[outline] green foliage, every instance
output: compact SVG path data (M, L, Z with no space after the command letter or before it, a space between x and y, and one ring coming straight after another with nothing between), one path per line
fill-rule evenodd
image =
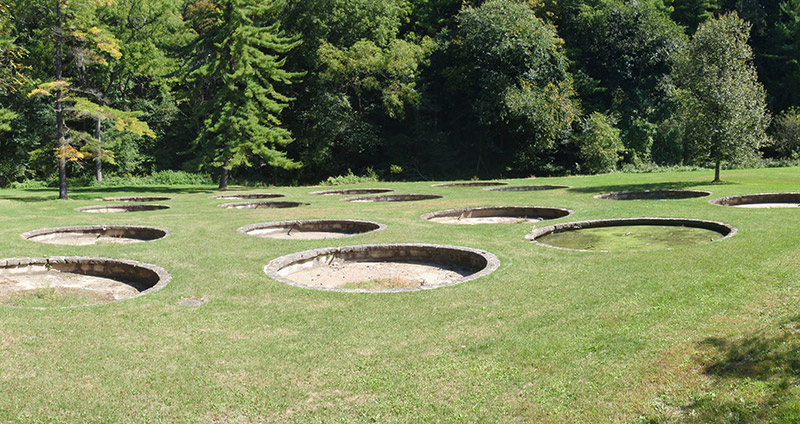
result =
M295 81L303 74L284 70L285 54L301 42L295 38L284 36L274 18L277 3L262 4L247 0L221 1L214 6L214 13L198 14L191 18L200 32L194 43L192 70L188 73L187 81L203 89L195 94L204 94L210 100L202 105L202 128L196 139L207 165L222 168L224 177L219 184L223 188L228 169L239 166L252 166L255 157L270 166L287 169L300 167L299 163L287 157L281 149L292 141L289 130L281 126L279 115L291 99L278 90ZM212 19L208 24L202 19Z
M452 33L447 46L451 64L444 72L450 92L463 105L471 108L472 114L464 117L464 125L474 128L475 124L492 129L492 135L475 150L500 150L512 153L513 162L505 164L518 172L530 172L542 150L553 148L558 140L567 137L579 112L571 77L567 71L567 59L563 51L563 41L557 37L555 28L538 18L528 6L520 2L492 0L477 7L465 7L456 18L458 26Z
M362 110L373 92L379 97L387 115L394 119L404 119L407 109L418 109L420 101L420 94L416 88L421 66L425 66L434 46L432 39L425 37L416 42L397 39L392 40L386 48L379 47L371 40L361 40L347 48L340 49L328 43L322 43L317 54L323 71L319 74L321 83L337 87L339 91L353 96L357 110Z
M783 112L774 120L774 146L778 152L786 156L791 156L800 155L800 107L793 107Z
M695 163L710 161L716 165L715 181L719 179L719 168L721 161L731 161L740 160L756 154L766 140L766 129L771 119L766 108L764 87L758 82L757 73L752 63L753 53L747 43L750 27L733 12L701 24L691 41L684 60L677 69L676 80L679 84L685 138L689 146L688 153Z
M581 122L582 131L574 135L574 142L580 151L580 155L583 160L579 170L583 173L590 174L608 172L614 170L624 148L620 138L620 130L614 127L614 121L598 112L593 112Z
M347 175L331 176L325 180L320 182L319 185L328 186L334 186L351 184L375 182L380 181L379 177L372 168L367 168L366 174L361 176L353 174L353 172L349 169Z

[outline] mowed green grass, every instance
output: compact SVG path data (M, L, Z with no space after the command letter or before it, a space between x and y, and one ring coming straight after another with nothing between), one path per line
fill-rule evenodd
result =
M710 198L747 193L800 191L800 168L723 171L724 184L711 184L712 171L507 180L512 184L565 184L569 189L526 192L492 192L473 187L431 187L431 182L362 184L357 187L388 187L399 193L437 193L445 198L399 203L347 203L334 196L311 195L312 187L245 189L286 194L286 200L312 203L296 209L229 210L217 207L213 187L159 187L108 189L72 189L70 201L55 200L56 190L0 190L0 257L75 255L133 259L166 267L174 278L166 288L149 295L110 304L62 309L0 308L0 422L298 422L796 422L800 417L800 209L743 209L709 205ZM438 243L483 249L498 255L502 266L491 275L463 284L419 292L367 294L306 290L271 280L262 269L277 256L308 249L340 245L401 242ZM584 252L553 249L524 240L532 224L457 226L422 221L420 214L443 209L491 205L550 206L573 209L574 215L536 225L587 219L646 216L694 218L727 222L740 230L736 236L717 242L671 249L628 252ZM151 225L170 229L168 238L148 243L73 247L41 244L23 240L19 233L43 227L105 223ZM350 218L382 221L388 229L350 238L325 240L268 240L236 232L244 224L298 218ZM90 214L73 211L77 207L97 204L97 196L170 195L169 210L118 214ZM613 190L683 188L713 191L712 197L665 201L619 201L594 199L592 195ZM209 303L195 308L178 305L185 297L205 297Z

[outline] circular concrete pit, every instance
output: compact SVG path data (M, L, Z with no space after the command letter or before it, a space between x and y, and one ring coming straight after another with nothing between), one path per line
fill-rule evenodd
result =
M269 193L243 193L239 194L227 194L210 196L211 199L222 199L226 200L247 199L257 199L280 198L286 196L283 194Z
M710 203L722 206L729 206L743 208L793 208L800 207L800 193L760 193L758 194L752 194L724 197L711 200Z
M171 200L173 197L157 196L132 196L128 197L108 197L97 199L101 201L118 202L143 202L164 201Z
M149 211L167 209L171 207L167 205L153 204L137 204L133 203L131 204L107 205L102 205L81 207L74 209L77 211L91 213L119 213L132 212Z
M495 187L485 188L482 190L489 191L534 191L549 190L569 188L569 186L559 185L524 185L522 186L513 186Z
M479 187L500 186L507 185L507 182L502 182L480 181L472 181L470 182L463 182L447 183L433 184L432 187Z
M499 267L499 261L495 255L485 251L462 247L425 244L375 244L325 248L305 251L281 257L270 262L264 269L269 276L285 283L304 288L350 292L394 292L430 289L470 281L489 274Z
M227 203L218 205L219 207L233 209L251 209L274 208L291 208L308 205L309 203L285 201L262 201L258 202L239 202Z
M309 193L316 195L352 195L369 194L373 194L386 193L394 191L394 189L370 188L366 188L364 189L340 189L330 190L316 191Z
M12 306L35 307L65 307L104 303L136 297L162 289L172 279L167 271L160 267L131 260L90 257L51 257L49 258L22 258L0 259L0 304Z
M376 195L362 196L346 197L339 200L343 201L354 202L395 202L416 201L441 198L445 196L433 194L390 194L388 195Z
M713 193L708 191L690 190L665 189L661 190L648 190L628 191L612 192L595 195L593 198L615 200L665 200L686 199L703 197L708 196Z
M128 244L156 240L164 237L168 234L166 230L154 227L123 225L88 225L86 226L76 226L39 229L23 233L22 238L36 242L60 245L79 245Z
M595 251L626 251L662 249L710 243L731 237L738 231L735 227L719 222L692 219L640 217L634 218L606 219L563 223L535 229L525 237L541 245L570 250Z
M453 209L434 212L423 214L421 218L429 221L447 224L505 224L538 222L544 220L561 218L571 215L573 211L561 208L533 206L489 206L480 207Z
M314 239L342 238L384 229L386 225L370 221L354 220L320 219L318 220L306 220L278 221L253 224L240 227L238 231L251 235L265 238L305 240Z

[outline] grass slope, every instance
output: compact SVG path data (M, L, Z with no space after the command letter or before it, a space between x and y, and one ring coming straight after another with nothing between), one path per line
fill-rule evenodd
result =
M382 183L357 186L395 188L397 193L438 193L445 198L404 203L347 203L334 196L309 195L310 187L261 189L287 195L286 200L312 203L296 209L229 210L216 207L212 186L74 189L70 201L57 201L53 190L0 190L0 257L78 255L128 258L164 266L175 277L167 287L150 295L115 303L65 309L0 308L0 422L560 422L795 422L800 419L800 297L800 209L753 210L710 205L712 197L761 192L800 191L800 168L724 171L724 184L711 184L708 171L516 180L511 184L565 184L569 189L527 192L487 192L474 187L431 187L431 183ZM484 249L498 255L502 265L494 274L468 283L429 291L391 294L359 294L304 290L269 279L261 269L273 258L300 250L339 245L397 242L441 243ZM453 226L422 221L420 214L443 209L493 205L555 206L575 210L574 216L535 225L589 219L644 216L683 217L723 221L739 228L737 236L715 243L662 250L627 252L575 252L538 246L523 239L532 224ZM166 227L172 232L166 239L133 245L57 246L24 241L18 234L41 227L122 223ZM235 228L251 223L302 218L350 218L387 223L388 229L342 240L269 240L240 234ZM174 196L169 210L120 214L90 214L73 211L75 207L99 204L93 198L145 194ZM609 191L684 187L715 192L711 197L668 201L618 201L595 199L591 195ZM196 307L179 306L180 298L205 297L209 303Z

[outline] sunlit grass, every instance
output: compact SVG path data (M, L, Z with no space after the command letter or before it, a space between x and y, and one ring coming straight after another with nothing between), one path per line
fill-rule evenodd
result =
M286 194L286 200L311 203L301 208L232 210L217 207L212 186L73 189L70 201L58 201L53 189L0 190L0 250L2 257L95 256L132 259L165 267L174 278L166 288L147 296L95 306L41 309L0 307L0 421L20 422L739 422L800 420L798 397L800 258L800 209L744 209L710 205L708 199L729 195L800 190L800 168L723 171L724 184L712 184L709 171L504 180L516 185L563 184L572 188L523 192L492 192L473 187L430 187L433 182L362 184L346 187L387 187L398 193L442 194L444 198L412 202L354 203L339 201L340 196L312 196L313 187L251 189ZM332 246L377 243L434 243L478 248L498 255L502 265L491 275L455 286L407 293L342 293L302 289L268 278L262 268L271 260L290 253ZM646 216L716 220L738 227L739 234L720 242L652 250L587 252L553 249L524 240L531 228L579 220ZM86 224L137 224L170 229L168 238L126 245L56 246L23 240L19 234L38 228ZM339 240L273 240L244 235L235 229L258 222L316 218L366 219L387 224L386 229ZM453 226L424 221L419 215L444 209L502 205L562 207L576 211L571 217L531 224ZM75 207L99 204L94 198L131 195L170 195L169 210L115 214L89 214L73 211ZM617 201L592 198L602 192L676 187L714 192L707 198L655 201ZM207 298L206 305L180 306L181 298Z

